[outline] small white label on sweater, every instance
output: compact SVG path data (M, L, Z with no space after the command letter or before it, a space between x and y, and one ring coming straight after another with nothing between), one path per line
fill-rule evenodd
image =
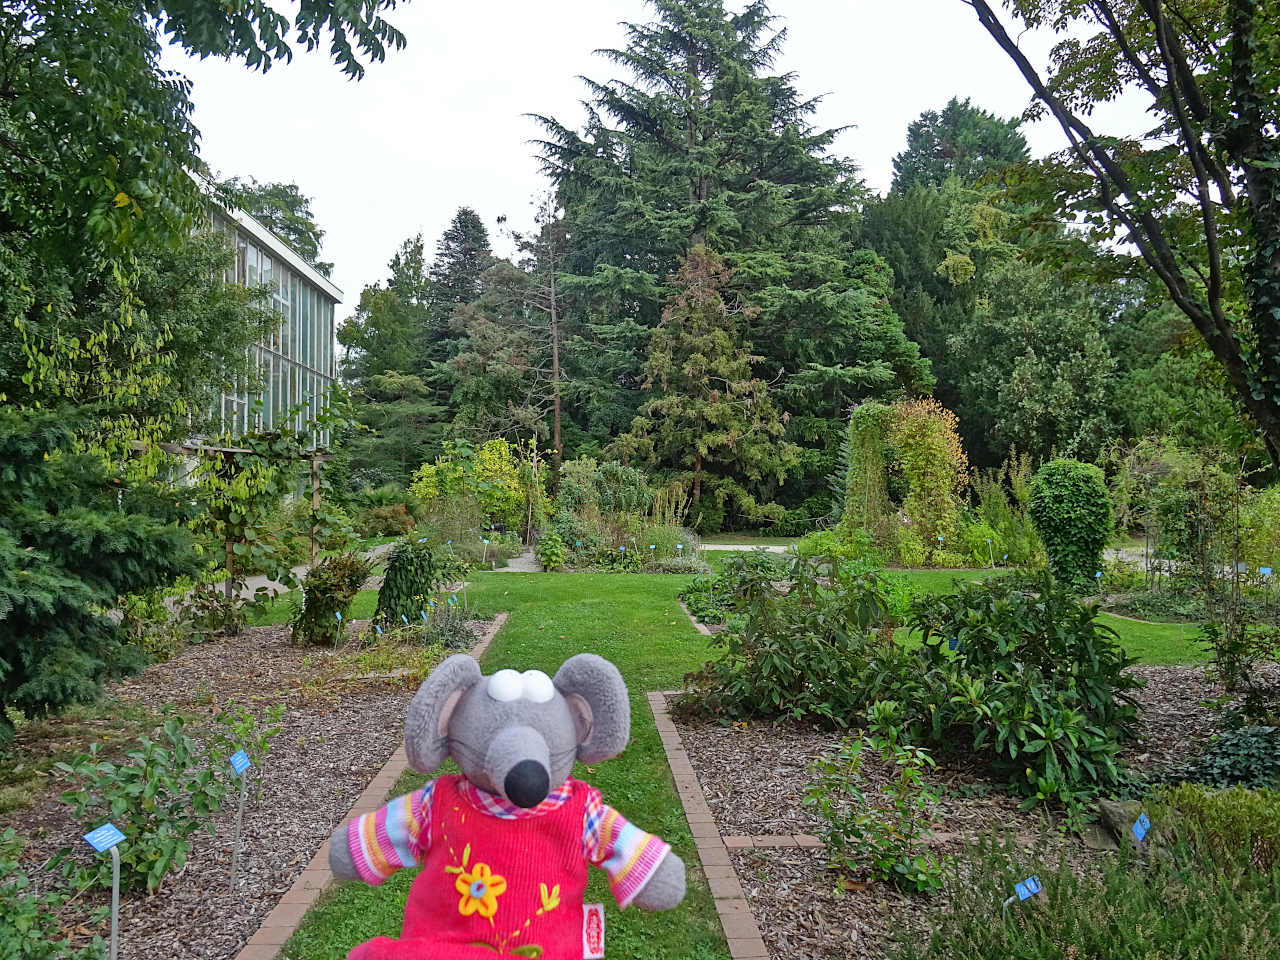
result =
M605 957L604 946L604 911L603 904L583 904L583 960L600 960Z

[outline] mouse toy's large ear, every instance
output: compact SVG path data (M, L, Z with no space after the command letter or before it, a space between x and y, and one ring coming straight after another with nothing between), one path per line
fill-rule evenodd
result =
M421 685L408 710L405 734L406 753L410 765L419 772L426 774L433 772L445 759L448 753L448 723L463 694L482 678L480 667L474 659L464 654L455 654L438 665Z
M610 662L595 654L579 654L566 661L557 672L553 681L555 686L566 698L575 722L578 744L577 759L585 763L601 762L620 753L628 742L630 733L630 704L626 686L618 669Z

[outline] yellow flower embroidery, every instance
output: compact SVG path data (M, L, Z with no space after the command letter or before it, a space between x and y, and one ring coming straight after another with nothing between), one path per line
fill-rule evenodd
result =
M476 913L489 920L492 925L497 908L497 897L507 890L507 882L502 876L494 875L486 864L477 862L469 873L465 872L460 873L455 882L455 888L460 895L459 912L463 917Z
M550 891L545 883L540 883L540 891L542 907L537 912L538 915L552 911L558 907L560 903L559 895L560 891L560 887L557 883Z

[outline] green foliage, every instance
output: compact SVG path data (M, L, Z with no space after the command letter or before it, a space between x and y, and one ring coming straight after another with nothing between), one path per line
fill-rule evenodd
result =
M981 523L994 532L992 553L997 565L1014 565L1040 569L1047 562L1043 545L1029 515L1032 468L1030 456L1014 449L998 470L979 471L972 477L972 485L977 497L975 512ZM984 531L983 540L989 535Z
M96 933L88 944L76 947L66 932L60 913L74 898L65 883L50 883L35 879L27 873L21 861L24 841L10 826L0 832L0 943L4 960L100 960L107 955L108 944ZM96 925L104 919L107 908L98 908L89 922Z
M384 626L398 626L407 619L411 622L418 618L427 607L426 599L435 590L465 576L469 568L451 550L434 547L421 540L406 539L396 545L389 557L383 584L379 591L374 621Z
M763 358L752 356L741 343L740 325L753 315L753 308L740 306L728 291L732 272L719 256L701 244L690 250L675 278L676 289L651 340L644 368L643 389L650 392L629 432L618 438L609 449L624 458L636 457L648 465L678 471L681 480L690 484L695 511L699 509L708 477L732 481L732 486L721 484L716 492L743 488L751 493L733 497L746 519L755 521L766 514L757 507L753 495L780 485L797 459L796 447L783 439L785 425L771 397L767 382L753 375L752 366ZM699 532L709 532L708 518L699 514L694 519ZM722 506L727 498L722 494L717 500Z
M927 556L942 565L937 555L954 536L959 503L957 495L967 482L968 464L957 433L955 416L933 400L928 398L895 404L890 426L890 440L895 452L895 462L908 483L903 508L913 533L923 541Z
M95 700L102 680L142 666L141 649L130 644L130 628L108 616L121 595L142 595L197 573L199 567L190 535L173 521L180 515L170 499L153 496L143 485L131 483L97 457L77 451L76 433L93 420L93 411L62 408L26 412L0 406L0 616L0 740L11 732L10 708L36 719L68 705Z
M1097 466L1066 459L1058 459L1043 465L1032 480L1028 512L1047 551L1050 568L1057 579L1066 584L1079 586L1088 582L1102 569L1103 551L1110 538L1112 527L1111 506L1102 472Z
M330 276L334 264L319 260L321 246L325 233L316 223L311 207L311 199L302 193L296 183L260 183L252 176L245 181L238 177L218 182L218 189L225 194L232 205L248 213L324 276Z
M1121 738L1132 734L1137 712L1130 692L1140 684L1124 671L1134 662L1124 655L1113 630L1097 621L1098 609L1078 602L1068 591L1045 577L1026 589L1001 580L964 585L954 594L922 597L911 612L911 626L922 634L919 675L901 679L905 692L898 694L918 711L909 721L933 741L962 730L970 733L974 749L992 749L996 769L1009 775L1011 788L1029 798L1027 806L1044 799L1071 804L1098 787L1116 786L1121 776L1115 759Z
M184 721L177 716L166 719L159 742L142 736L137 749L127 753L124 766L97 758L97 744L91 744L89 754L77 757L72 763L58 763L55 767L74 781L74 788L63 792L62 801L71 805L87 831L110 819L126 837L120 845L122 890L144 886L148 892L156 890L170 870L182 870L192 845L191 837L202 828L213 834L212 816L220 807L227 788L205 764L197 745L183 731ZM106 858L98 864L94 876L98 885L111 888L111 862Z
M520 481L519 467L512 445L498 437L476 449L464 441L446 441L444 454L433 463L423 465L415 472L410 491L429 511L436 509L442 502L458 494L464 494L475 498L481 507L488 524L499 524L508 528L519 529L523 523L526 500Z
M816 779L806 788L804 803L815 808L828 824L823 836L831 868L855 875L867 870L872 877L914 892L929 892L942 886L942 870L924 845L939 796L923 783L924 770L936 765L925 749L899 742L900 718L895 701L877 701L868 709L871 733L856 740L845 738L837 754L822 757L810 765L810 776ZM878 805L863 787L863 753L876 755L894 774L879 788L883 803Z
M553 528L543 533L537 544L535 556L545 571L553 571L563 566L567 558L567 550L560 536Z
M309 570L302 585L302 604L292 619L293 635L294 639L305 644L337 644L344 635L344 620L356 595L370 575L371 566L363 557L353 554L342 554L325 558Z
M211 757L218 762L225 762L237 751L243 749L255 767L261 769L270 750L270 741L279 735L285 708L283 702L268 706L259 716L247 706L229 699L216 714L214 718L218 725L208 740L208 749Z
M1177 957L1181 960L1248 960L1280 951L1280 912L1274 911L1275 872L1250 869L1245 856L1207 860L1181 847L1155 862L1141 863L1126 845L1119 854L1094 860L1089 870L1081 870L1077 859L1061 853L1055 863L1043 844L1029 853L1022 842L1010 837L1002 842L983 837L947 875L943 895L950 908L935 915L928 935L902 929L890 954L891 960L1000 960L1049 957ZM1007 921L1001 922L1000 905L1029 874L1039 878L1044 892L1009 907Z
M386 506L373 506L362 509L356 518L356 529L362 537L371 538L390 536L403 536L411 532L416 527L416 521L409 512L406 504L400 503Z
M851 570L829 558L795 559L785 577L793 582L788 592L776 587L770 579L748 579L754 569L747 558L733 558L727 562L723 576L735 578L740 590L729 601L739 617L731 621L731 629L711 638L718 655L686 679L686 690L675 703L678 710L732 720L763 716L780 716L817 721L832 727L847 727L875 698L865 694L881 670L880 657L897 658L892 646L874 644L872 632L886 617L887 605L877 574Z
M680 592L679 598L700 623L723 624L735 608L742 591L752 584L775 581L784 576L786 564L781 557L763 550L755 550L732 557L718 573L700 575Z
M1167 777L1171 780L1186 780L1218 787L1234 786L1276 788L1280 787L1280 729L1270 726L1254 726L1231 730L1225 730L1216 735L1200 756L1189 763L1172 771Z
M1223 790L1211 790L1201 786L1184 783L1159 790L1154 795L1155 821L1164 825L1210 862L1238 862L1243 856L1253 870L1265 873L1280 865L1280 791L1264 789L1247 789L1242 785Z
M870 534L864 529L855 526L847 519L842 521L834 528L811 533L797 542L796 549L801 557L832 556L844 562L876 562L879 558L879 552L873 542Z
M1027 143L1019 128L1019 119L1005 120L972 105L967 97L963 102L953 96L941 112L927 110L907 127L907 149L893 159L894 175L891 192L900 194L915 186L941 187L951 176L972 184L993 173L1025 163L1029 158Z

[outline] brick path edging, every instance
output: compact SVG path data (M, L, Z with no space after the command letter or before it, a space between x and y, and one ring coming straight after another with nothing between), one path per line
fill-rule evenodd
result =
M328 867L329 841L325 840L293 884L263 921L260 927L236 956L236 960L273 960L323 891L334 879ZM399 778L408 768L404 746L400 745L376 774L344 818L343 822L364 814L375 812L384 804ZM477 660L486 652L493 639L507 620L508 614L503 612L496 615L485 635L469 652Z
M732 958L736 960L767 960L770 955L753 917L729 855L729 850L771 838L722 837L711 812L677 730L669 715L666 698L668 692L658 691L647 696L699 857L706 875ZM792 842L775 844L779 846L799 846L798 837L775 838ZM729 844L728 840L749 842L736 847Z

